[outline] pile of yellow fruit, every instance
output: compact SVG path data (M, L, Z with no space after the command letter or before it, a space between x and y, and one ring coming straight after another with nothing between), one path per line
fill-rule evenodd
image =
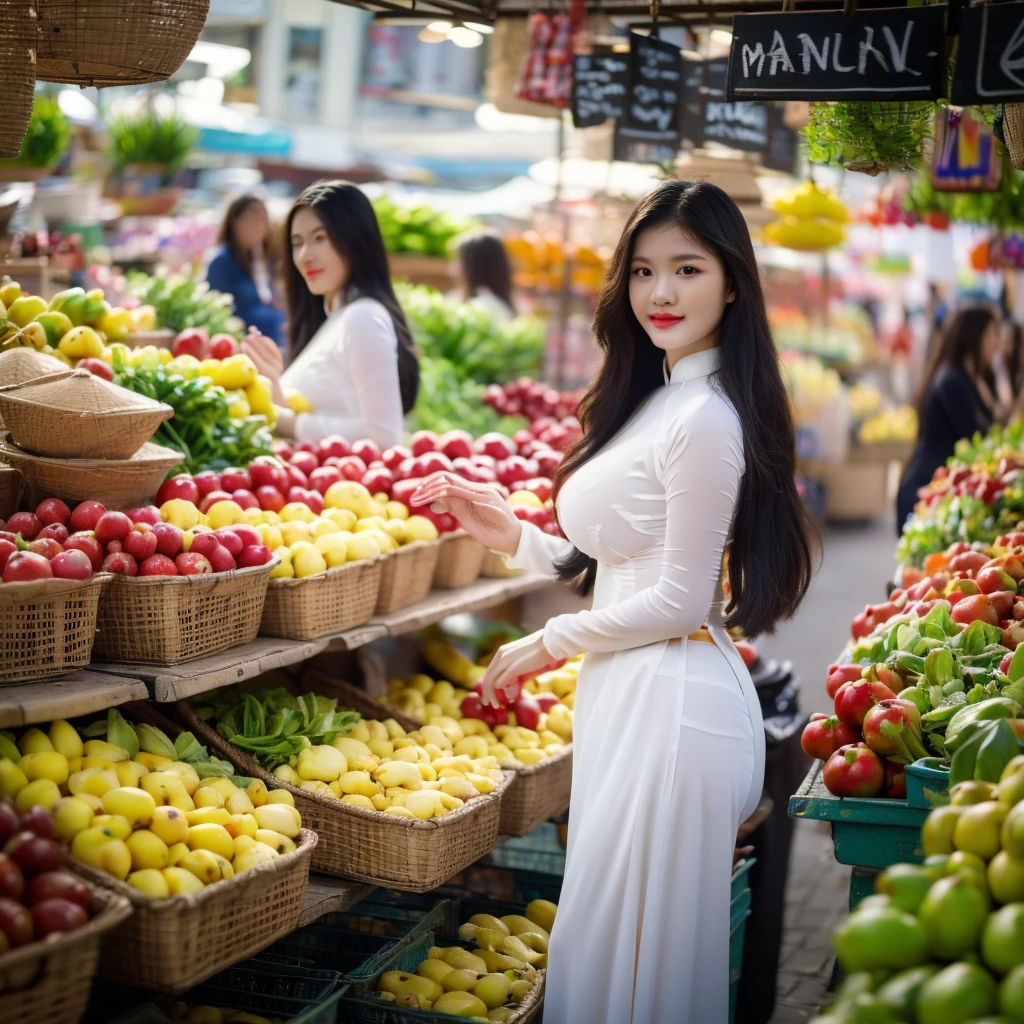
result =
M332 796L345 804L404 818L425 820L442 817L476 798L493 792L504 777L497 760L482 744L467 748L457 722L449 720L408 733L394 719L358 721L347 735L336 737L330 745L311 746L298 754L296 766L282 765L273 771L275 777L302 790Z
M366 487L356 481L339 481L329 488L324 497L326 508L319 515L303 502L289 502L278 513L256 509L243 509L235 502L227 499L216 502L203 515L193 503L183 499L171 499L159 507L162 519L184 530L184 550L188 551L196 533L241 524L254 526L279 563L271 572L271 578L302 578L320 574L345 563L376 558L416 541L436 540L439 534L433 523L424 517L410 514L407 506L400 502L388 500L386 494L372 495Z
M201 1004L192 1005L182 1002L176 1002L167 1007L167 1016L175 1024L284 1024L283 1018L270 1018L247 1011Z
M537 971L546 967L549 936L558 908L549 901L535 900L528 905L524 915L507 915L499 918L489 914L476 914L458 930L460 938L477 944L473 952L460 946L432 947L413 973L401 971L385 972L378 981L377 991L381 998L406 1008L424 1010L483 1021L504 1022L511 1020L538 981Z
M581 244L567 246L558 234L553 233L543 237L535 231L528 231L523 234L507 237L504 243L512 263L515 283L518 287L547 292L555 292L561 289L565 274L566 263L571 261L571 282L574 287L586 293L598 292L603 284L611 258L611 251L606 248L597 249Z
M128 750L103 740L85 740L69 722L57 719L46 732L34 727L24 732L16 743L0 734L0 796L12 799L19 814L38 804L53 813L54 838L69 847L74 859L127 883L153 899L194 892L294 850L302 821L289 792L269 789L257 779L242 789L226 776L202 780L192 765L143 751L132 757Z
M912 406L904 405L896 408L885 409L865 420L858 429L858 441L862 444L873 444L893 442L913 443L917 437L918 423L916 410Z
M846 207L833 191L820 188L810 181L805 181L773 199L772 207L781 218L766 225L763 232L766 241L780 246L803 251L820 251L841 243L847 237L843 225L851 220Z

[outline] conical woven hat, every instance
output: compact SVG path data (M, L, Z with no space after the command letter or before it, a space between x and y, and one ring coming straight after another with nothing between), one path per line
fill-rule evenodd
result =
M38 384L29 383L5 393L5 397L66 412L95 414L100 413L155 411L166 408L162 404L106 381L85 370L77 370L65 378Z
M44 353L29 348L19 347L0 353L0 386L23 384L36 378L64 371L70 376L73 371L60 361Z

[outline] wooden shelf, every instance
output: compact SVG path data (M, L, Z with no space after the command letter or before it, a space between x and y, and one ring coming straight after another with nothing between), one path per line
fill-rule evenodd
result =
M309 878L309 884L298 926L303 927L330 913L346 911L374 891L374 886L347 879L312 873Z
M88 670L78 670L57 679L37 682L0 686L0 728L8 728L79 716L131 701L147 699L148 693L145 685L139 678L127 678L120 674L105 674Z

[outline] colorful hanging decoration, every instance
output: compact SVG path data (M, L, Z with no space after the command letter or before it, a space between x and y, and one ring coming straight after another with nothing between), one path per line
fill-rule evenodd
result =
M519 99L562 107L567 107L571 101L572 85L573 20L570 15L537 13L530 18L531 46L516 89L516 95Z
M935 120L935 144L931 172L932 183L935 190L946 192L991 192L999 190L1001 178L1001 156L991 126L979 120L966 111L948 108L937 112Z

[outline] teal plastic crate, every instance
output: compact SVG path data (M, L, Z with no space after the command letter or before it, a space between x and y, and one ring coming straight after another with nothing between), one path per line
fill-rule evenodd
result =
M877 798L839 798L828 792L821 779L822 762L816 760L796 794L790 798L788 813L792 817L827 821L831 823L835 858L840 863L863 867L882 869L898 862L921 862L925 856L920 844L920 830L928 814L928 809L909 806L906 801Z
M729 948L729 1024L734 1024L739 984L742 974L742 967L746 922L750 915L749 902L746 910L735 924L731 924Z
M497 846L486 856L485 862L494 866L527 870L556 875L564 875L566 851L559 842L557 827L549 822L545 822L526 836L508 839Z
M546 899L558 904L564 877L559 875L517 868L500 868L478 862L456 875L435 891L439 895L454 899L488 898L500 902L525 905L535 899Z
M907 802L910 807L930 810L932 806L932 798L948 792L949 768L942 766L940 759L932 757L920 759L906 767Z

